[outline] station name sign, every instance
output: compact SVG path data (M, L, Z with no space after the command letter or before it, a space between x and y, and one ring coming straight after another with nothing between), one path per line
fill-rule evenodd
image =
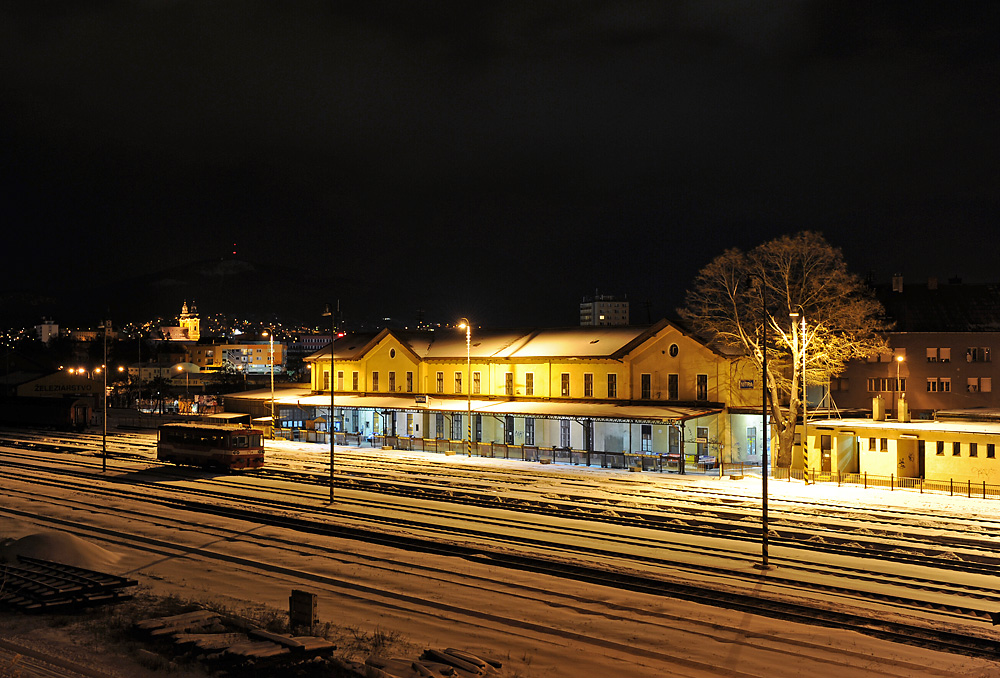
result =
M739 382L739 389L750 389L754 388L755 380L751 379L741 379Z

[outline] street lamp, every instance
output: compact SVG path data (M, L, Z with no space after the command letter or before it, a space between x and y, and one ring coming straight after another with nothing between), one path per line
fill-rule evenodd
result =
M802 387L802 416L803 420L802 437L802 449L803 459L804 483L809 484L808 441L807 403L806 366L806 321L804 311L800 306L798 311L793 311L789 314L791 318L798 318L801 314L800 348L802 355L801 377Z
M336 335L336 312L333 305L326 303L323 317L329 316L331 321L330 364L330 418L329 422L330 444L330 477L329 481L330 497L330 503L334 502L335 495L334 486L335 460L335 435L334 424L335 402L335 379L334 368L335 364L334 347Z
M768 397L767 374L767 325L768 321L766 291L765 281L762 275L755 273L750 273L747 277L755 279L759 287L762 313L762 318L761 322L762 330L761 355L762 359L762 443L762 561L754 567L763 570L771 569L768 563L768 523L767 498L768 460L767 403Z
M102 445L102 472L106 472L107 468L107 368L107 337L110 326L110 321L104 320L99 327L103 332L103 363L101 369L103 376L103 418Z
M271 439L274 439L275 416L274 415L274 354L273 331L269 332L265 331L263 334L268 337L269 341L270 378L270 401L271 423L270 429L271 431Z
M905 361L905 356L900 354L895 356L896 368L896 379L894 385L894 404L893 402L894 415L897 420L899 419L899 395L896 393L900 391L905 398L905 390L900 389L900 366L903 361Z
M185 389L185 393L189 395L189 370L185 369L183 365L177 365L177 370L180 372L184 372L186 384Z
M471 393L472 389L471 368L471 324L468 319L462 318L457 326L460 329L465 329L467 354L467 381L466 385L467 397L467 438L466 442L467 456L471 457L472 441Z

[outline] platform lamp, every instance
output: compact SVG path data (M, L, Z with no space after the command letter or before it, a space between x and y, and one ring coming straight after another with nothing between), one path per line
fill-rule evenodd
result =
M767 374L767 326L768 320L766 290L765 280L761 274L751 272L747 277L747 284L752 286L755 282L759 286L762 315L761 323L762 331L761 351L762 363L762 386L761 390L762 400L762 501L762 558L760 563L754 566L758 569L765 570L771 569L768 562L768 507L767 503L768 495L768 438L767 423L768 419L767 406L768 397Z
M471 394L472 389L471 368L471 324L467 318L461 318L457 327L460 329L465 329L467 355L467 381L466 385L467 399L467 435L466 444L467 456L471 458L472 440Z
M330 443L330 475L329 479L330 499L331 505L334 501L335 497L334 483L335 463L335 434L334 425L335 399L334 346L336 335L336 311L332 304L326 303L323 317L329 316L331 320L330 365L330 419L329 423Z
M103 379L103 411L102 422L103 426L102 437L102 472L106 472L107 468L107 336L110 325L110 321L104 319L98 329L103 329L103 363L102 367Z
M789 315L792 319L801 317L801 323L800 338L802 357L801 373L802 391L802 415L803 419L802 438L802 445L804 480L805 484L809 484L808 441L807 402L806 367L806 320L804 310L800 305L797 311L791 311Z

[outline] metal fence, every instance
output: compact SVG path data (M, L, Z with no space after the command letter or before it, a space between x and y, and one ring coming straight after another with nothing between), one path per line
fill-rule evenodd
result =
M965 496L969 498L1000 499L1000 485L992 484L982 481L948 479L944 480L872 474L864 472L822 472L811 470L805 473L802 469L772 468L770 476L778 480L802 480L807 483L827 482L842 485L859 485L865 488L882 488L890 491L903 490L916 491L920 493L929 492L946 493L950 496ZM726 469L730 468L731 464L726 464ZM759 474L759 465L756 470Z

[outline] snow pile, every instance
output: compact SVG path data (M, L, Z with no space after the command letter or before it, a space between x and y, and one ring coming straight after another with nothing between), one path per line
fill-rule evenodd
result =
M15 562L20 555L98 571L105 570L117 562L120 556L73 535L60 532L43 532L25 536L0 546L0 562Z

